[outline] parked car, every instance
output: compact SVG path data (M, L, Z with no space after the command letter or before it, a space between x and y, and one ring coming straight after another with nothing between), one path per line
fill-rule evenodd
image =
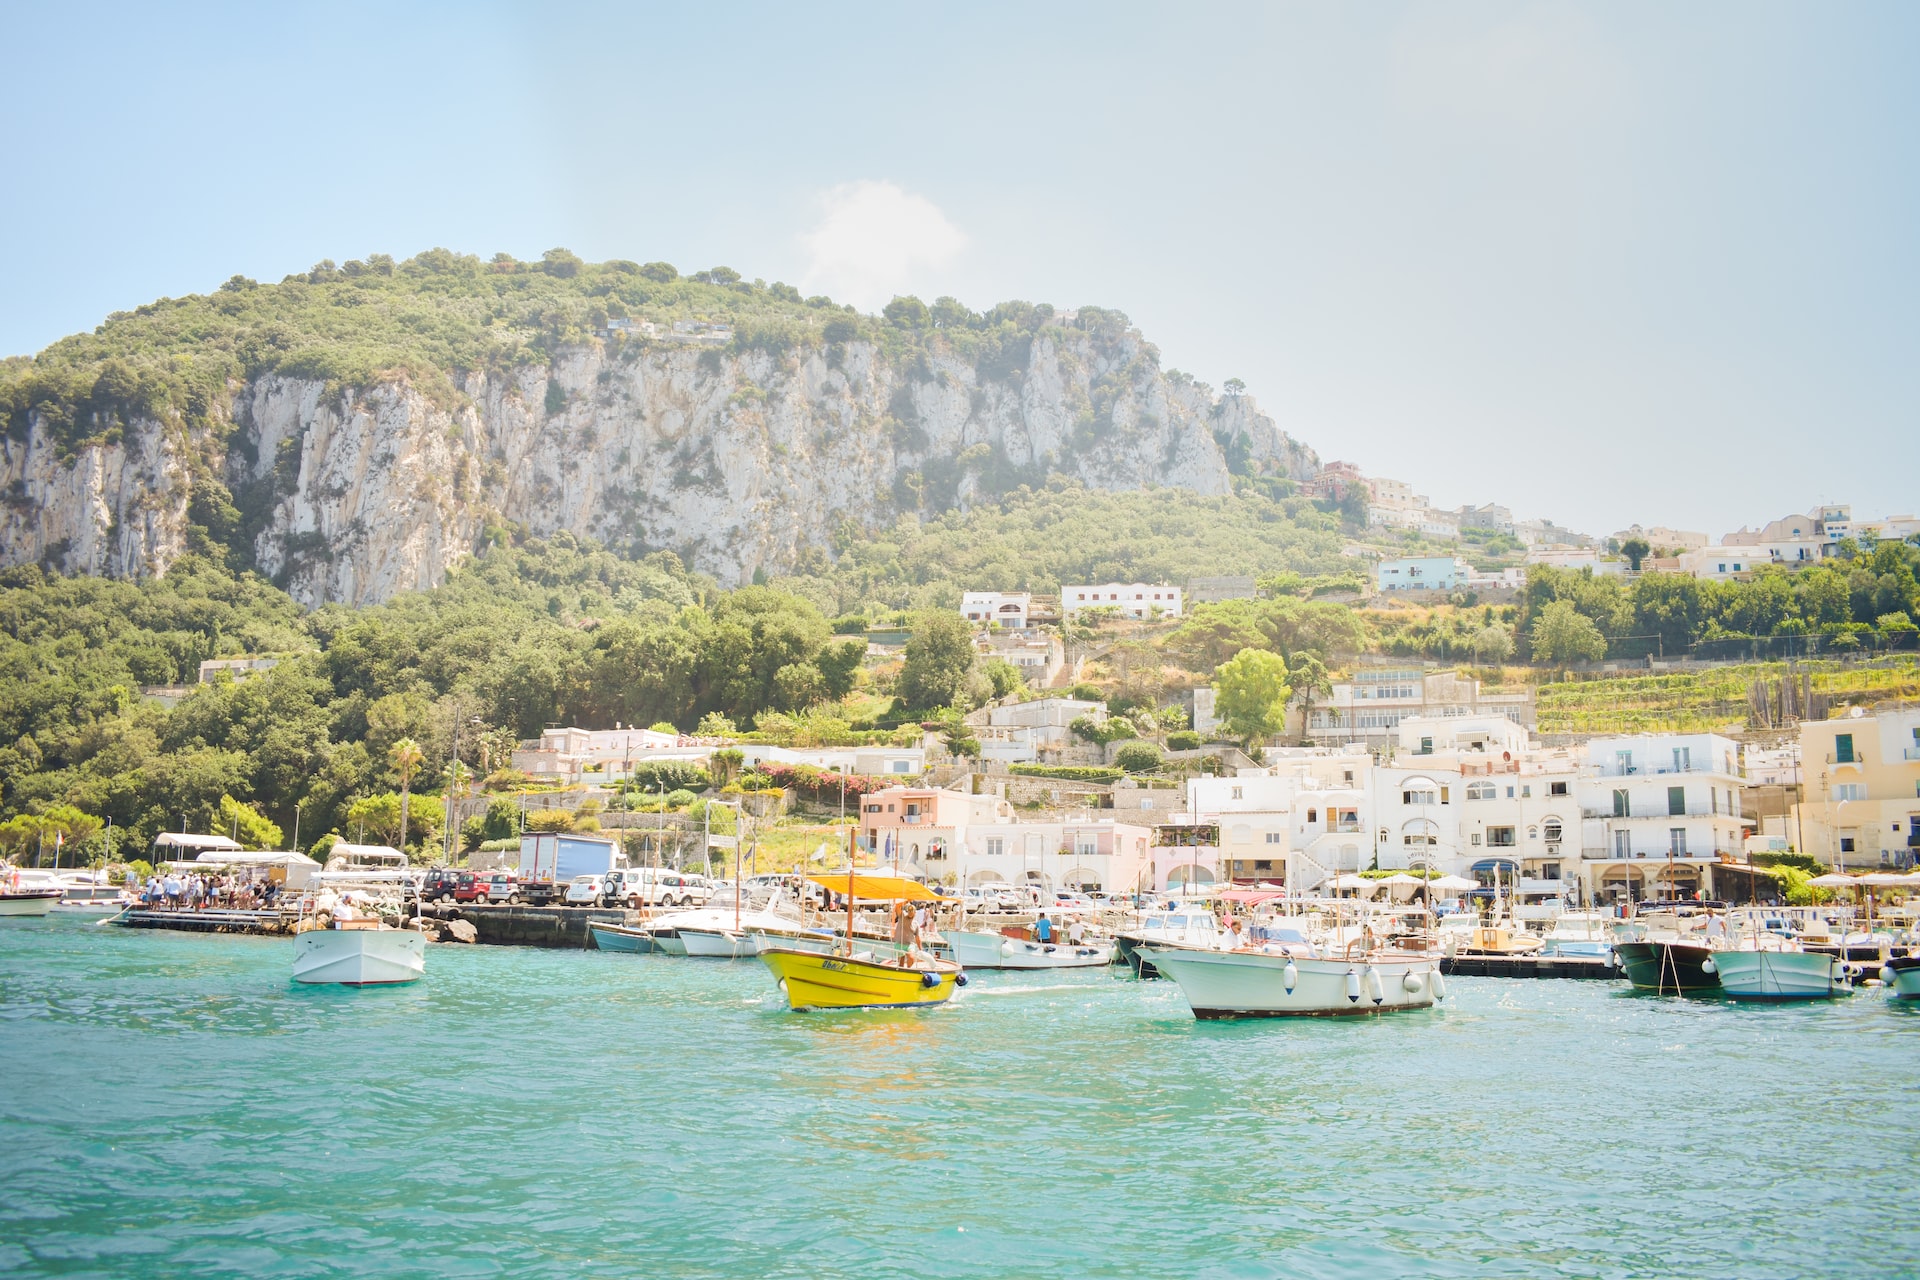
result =
M1059 913L1078 914L1093 911L1096 905L1088 896L1080 893L1062 890L1055 893L1049 909Z
M469 871L459 872L452 895L453 901L461 903L469 903L486 900L489 878Z
M463 873L452 869L436 867L428 870L423 877L419 890L423 900L429 902L454 899L462 876L471 877L471 873Z
M970 886L964 893L965 910L969 912L1017 912L1033 904L1026 894L1011 885L1003 883L990 883L984 885Z
M603 900L607 877L590 874L575 876L567 887L563 901L570 906L595 906Z
M488 902L506 902L512 904L521 904L526 896L519 882L509 873L496 873L485 878L485 889L484 900Z
M622 889L628 906L667 907L688 907L707 900L712 893L704 884L696 883L697 877L663 868L637 868L623 874ZM630 883L626 877L630 875L636 876Z

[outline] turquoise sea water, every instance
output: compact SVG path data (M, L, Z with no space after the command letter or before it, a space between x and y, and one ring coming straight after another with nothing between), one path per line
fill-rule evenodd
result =
M1197 1024L1173 986L1095 975L980 975L951 1007L924 1013L790 1014L757 963L447 946L430 948L427 979L411 988L360 992L292 986L289 942L136 932L53 919L0 924L0 1275L151 1276L1717 1276L1872 1277L1920 1274L1920 1014L1872 993L1826 1006L1766 1008L1632 996L1611 983L1454 980L1447 1009L1386 1019Z

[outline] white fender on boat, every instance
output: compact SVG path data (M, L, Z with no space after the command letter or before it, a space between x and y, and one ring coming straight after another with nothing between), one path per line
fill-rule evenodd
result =
M1419 974L1410 971L1403 976L1403 988L1408 994L1418 995L1422 989L1423 981Z
M1290 958L1283 971L1283 981L1286 992L1291 995L1297 983L1298 975L1297 965Z
M1435 968L1432 972L1432 987L1435 1000L1444 1000L1446 996L1445 981L1444 977L1439 969Z
M1359 976L1356 970L1350 968L1347 972L1345 980L1346 995L1350 1002L1357 1002L1361 993L1361 985Z
M1379 1005L1384 1001L1385 994L1383 981L1377 969L1370 967L1367 973L1367 987L1368 995L1372 1003Z
M1709 956L1701 962L1701 972L1708 974L1714 974L1717 970L1717 966L1711 956Z
M1880 975L1881 979L1884 984L1891 985L1895 982L1895 971L1888 965L1881 968Z

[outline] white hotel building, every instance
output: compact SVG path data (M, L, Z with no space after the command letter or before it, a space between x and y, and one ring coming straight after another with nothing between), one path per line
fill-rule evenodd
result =
M1108 583L1084 585L1063 585L1061 589L1061 606L1063 617L1084 609L1110 607L1137 619L1181 616L1183 609L1183 594L1181 588L1165 584L1131 583Z

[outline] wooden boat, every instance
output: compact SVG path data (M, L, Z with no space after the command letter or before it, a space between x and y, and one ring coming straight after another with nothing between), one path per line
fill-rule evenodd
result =
M589 926L596 948L606 951L651 954L659 952L651 930L644 927L638 928L608 923L593 922Z
M885 873L864 873L851 869L844 874L815 873L809 880L845 897L848 905L847 940L840 949L828 954L791 946L767 946L758 955L774 976L791 1009L916 1008L946 1003L964 981L960 965L911 950L889 959L853 947L855 901L937 901L939 897L920 882Z

